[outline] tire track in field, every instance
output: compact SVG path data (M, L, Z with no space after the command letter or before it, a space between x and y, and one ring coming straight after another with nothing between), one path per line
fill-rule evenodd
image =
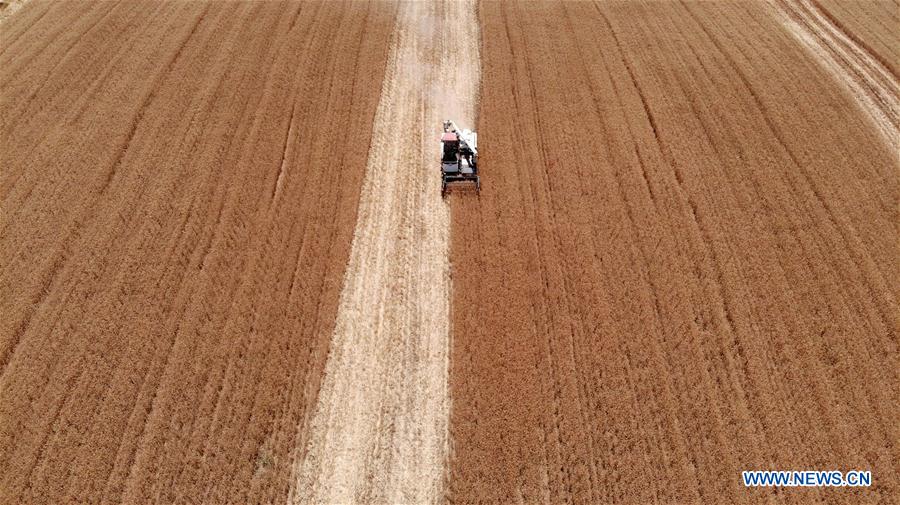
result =
M896 250L894 156L851 95L799 46L764 4L749 2L556 2L480 3L484 67L479 132L492 143L481 155L492 176L478 202L454 205L451 253L454 260L451 369L453 446L446 494L450 503L792 503L884 500L897 485L890 419L896 418L896 326L888 316L897 307L889 288L889 251ZM881 477L879 486L829 495L748 494L735 478L743 468L866 467Z
M841 0L811 0L817 9L826 17L843 33L875 58L897 78L900 78L900 32L897 28L900 24L900 0L873 0L866 2L845 2Z
M475 98L479 83L478 37L474 1L437 3L407 2L401 5L375 125L354 237L325 374L305 453L298 454L290 502L299 503L426 503L439 501L443 494L444 468L449 446L448 419L450 406L448 379L450 273L449 250L449 208L441 199L439 173L436 167L440 121L448 116L467 126L474 124Z
M101 7L77 26L98 25L71 50L70 10L85 14L91 2L57 4L30 30L44 4L30 5L7 22L10 29L28 31L4 58L29 62L26 73L16 73L0 63L0 80L12 83L23 98L40 89L28 103L10 99L5 86L0 115L21 106L21 117L6 123L0 164L22 176L8 183L0 236L0 256L9 259L0 273L1 312L12 316L0 326L0 343L9 343L31 300L60 253L64 258L20 340L8 363L0 374L0 460L0 503L185 503L284 503L293 474L292 455L314 406L334 322L368 155L368 141L381 92L380 86L393 30L395 10L391 4L325 1L300 4L296 2L126 4L104 19ZM100 195L99 184L125 138L132 139L105 194ZM134 114L146 94L146 77L165 71L132 134ZM170 60L202 11L207 13L173 65ZM289 130L291 103L295 104L295 123L315 136ZM273 202L271 192L281 167L280 191Z
M863 109L872 119L877 129L890 146L897 146L900 141L900 86L889 69L880 62L877 55L871 54L852 37L842 31L821 9L817 4L808 0L769 0L782 23L821 63L831 73L848 89Z

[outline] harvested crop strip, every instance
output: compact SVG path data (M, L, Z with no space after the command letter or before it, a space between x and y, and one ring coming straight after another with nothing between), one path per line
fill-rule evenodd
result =
M454 118L464 127L472 125L478 81L478 35L473 2L403 2L391 45L391 54L376 119L357 225L324 380L305 455L298 461L295 503L426 503L439 501L443 491L444 466L448 451L447 419L450 407L447 381L449 322L449 211L439 194L440 180L436 165L441 119Z

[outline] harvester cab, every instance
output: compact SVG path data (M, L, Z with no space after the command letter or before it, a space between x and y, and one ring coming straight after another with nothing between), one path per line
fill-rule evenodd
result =
M469 130L459 130L452 120L446 120L443 124L443 133L441 137L441 164L442 184L441 191L442 197L446 195L449 185L456 183L474 183L476 192L480 193L480 181L477 166L477 134Z

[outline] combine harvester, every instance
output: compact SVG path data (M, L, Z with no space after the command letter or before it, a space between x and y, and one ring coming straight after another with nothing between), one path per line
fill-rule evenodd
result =
M442 179L441 196L445 196L448 190L448 185L454 183L473 182L477 193L480 193L480 181L477 169L477 133L467 129L460 131L452 120L445 120L443 124L443 133L441 139L441 167Z

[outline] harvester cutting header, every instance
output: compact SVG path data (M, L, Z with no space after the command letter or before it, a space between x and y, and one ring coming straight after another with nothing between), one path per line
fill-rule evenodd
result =
M443 197L447 193L448 184L470 182L474 182L476 192L480 192L480 181L477 169L477 133L467 129L460 131L452 120L445 120L443 124L443 133L441 139L441 164L442 182L441 193Z

